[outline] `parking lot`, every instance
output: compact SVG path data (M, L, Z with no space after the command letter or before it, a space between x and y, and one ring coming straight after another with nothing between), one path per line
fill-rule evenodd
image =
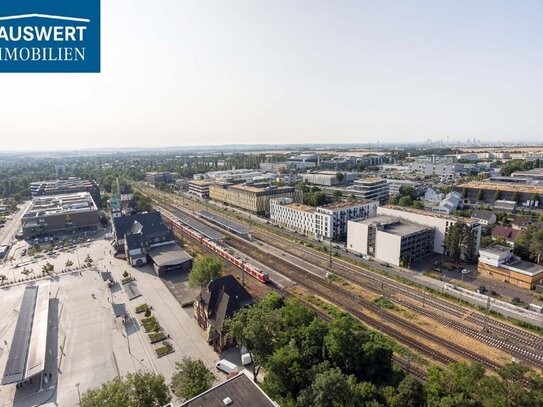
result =
M20 389L13 385L1 386L0 391L0 406L26 406L35 404L69 406L77 405L79 394L110 380L118 375L139 370L163 374L168 382L175 370L175 362L186 356L202 359L217 375L217 380L224 380L223 375L216 372L213 365L221 358L207 343L193 316L193 307L183 308L150 266L134 269L122 260L114 258L110 252L111 242L103 238L105 231L100 231L93 236L93 240L38 258L31 266L37 273L46 262L53 264L55 269L52 275L27 283L32 284L50 284L50 320L48 335L48 354L45 370L53 375L47 385L36 380ZM0 288L0 307L6 317L0 320L0 373L4 370L25 284L8 285ZM147 335L141 327L141 314L135 314L136 307L144 302L153 307L153 314L159 322L162 330L169 335L174 352L158 359L155 354L155 345L150 344ZM123 285L119 284L125 271L133 275L141 296L130 301ZM77 268L78 260L82 264L88 254L93 260L92 267L59 274L68 259L74 263L73 268ZM112 309L112 303L125 304L127 310L126 325L122 324L122 318L116 318ZM109 271L117 283L110 289L99 274L103 271ZM2 267L19 278L22 267L17 267L11 266L9 262Z

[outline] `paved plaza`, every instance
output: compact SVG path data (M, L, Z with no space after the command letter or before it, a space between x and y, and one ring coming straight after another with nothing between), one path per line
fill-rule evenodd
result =
M47 382L37 379L18 389L14 384L0 387L0 406L26 406L40 404L48 406L77 406L79 395L119 375L140 370L163 374L168 384L175 369L175 363L185 356L202 359L217 375L217 381L225 378L214 369L214 365L220 358L206 342L193 316L193 307L183 308L150 266L134 269L125 262L112 257L110 241L103 239L104 230L95 234L92 241L37 261L33 267L41 269L41 263L48 261L56 267L53 276L29 282L28 284L50 284L50 308L47 357L45 367ZM0 307L4 317L0 319L0 372L4 370L25 284L0 288ZM161 358L157 357L139 321L144 314L135 314L135 307L144 303L150 305L164 332L169 336L175 352ZM130 301L120 282L125 271L133 275L141 296ZM82 262L88 254L93 260L93 267L56 275L56 271L62 270L67 259L71 260L77 268L77 258ZM113 314L112 303L125 303L128 314L126 325ZM117 283L110 288L99 274L103 271L109 271Z

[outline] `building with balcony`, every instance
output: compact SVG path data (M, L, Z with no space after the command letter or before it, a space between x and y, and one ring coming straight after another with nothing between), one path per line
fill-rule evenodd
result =
M190 180L188 183L188 189L190 194L206 199L209 198L209 188L214 182L210 180Z
M353 220L362 220L371 217L376 216L379 204L377 201L361 200L347 201L338 202L316 208L315 217L315 234L318 239L341 240L347 236L347 231L348 221Z
M359 179L353 182L353 188L356 192L356 196L368 200L373 200L381 203L385 203L388 201L389 193L389 185L386 179L376 177L371 178Z

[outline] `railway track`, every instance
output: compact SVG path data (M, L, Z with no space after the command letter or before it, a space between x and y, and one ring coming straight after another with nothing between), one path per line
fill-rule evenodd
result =
M502 322L489 319L488 326L491 332L483 332L484 316L474 312L467 314L469 311L446 301L414 291L394 281L354 266L346 265L336 259L333 270L335 274L355 283L376 293L381 293L383 287L389 292L393 293L388 299L413 311L437 321L481 342L509 353L525 362L537 367L543 367L543 339L537 336L515 328ZM329 257L319 252L285 244L281 239L274 236L262 236L261 232L253 234L259 239L273 246L302 258L312 264L322 267L328 265ZM418 306L399 297L399 294L421 303L426 306ZM431 311L427 308L434 308L446 314L458 318L458 320ZM473 325L470 326L460 321L467 321ZM474 325L482 329L473 329Z
M500 365L485 357L445 339L426 331L396 315L385 311L377 305L368 301L349 291L323 279L270 253L265 252L251 244L239 238L234 238L228 241L231 246L244 253L249 253L252 258L275 269L279 272L292 277L298 283L356 317L368 325L380 330L385 334L439 362L446 364L458 361L458 360L416 340L411 335L419 336L467 359L476 361L492 369L498 369ZM363 312L364 308L382 316L382 322ZM406 330L408 334L385 324L384 320Z
M509 339L531 347L532 349L528 350L487 333L479 331L459 322L430 311L425 307L419 307L407 301L394 297L394 301L407 308L433 319L485 344L501 349L535 366L543 366L543 355L533 352L543 348L541 338L496 320L489 320L489 326L494 331ZM425 299L420 293L390 279L354 266L346 262L336 259L334 266L335 273L375 292L379 292L383 283L389 291L395 291L412 299L425 302L429 306L477 325L484 324L484 316L477 313L472 313L466 317L467 310L439 298L427 295ZM328 257L317 251L293 246L290 240L273 236L257 231L252 234L263 241L274 246L303 258L317 266L322 267L320 263L315 263L317 259L328 262ZM444 354L438 355L413 344L412 338L402 338L401 332L392 329L388 334L437 360L447 363L455 361ZM385 326L378 321L373 320L353 307L337 303L337 296L320 294L324 297L352 313L372 326ZM477 360L489 367L496 368L497 364L450 342L451 350L470 359ZM342 290L342 294L351 297L351 301L360 303L361 298L346 290L343 290L301 269L306 274L305 279L318 278L321 285L328 283L328 290ZM406 329L416 328L423 332L422 336L427 337L428 333L400 318L394 318L387 312L387 319L395 319L394 323ZM265 264L269 262L269 253L261 259L256 259L254 255L254 247L248 252L238 248L241 252L250 253L252 257ZM375 312L380 312L376 304L366 302L364 305ZM284 261L278 256L271 267L277 269L277 261ZM433 337L432 341L443 342L443 338ZM177 206L168 205L174 210L180 210ZM236 236L237 242L247 243ZM290 263L287 270L292 270ZM166 204L163 199L161 204Z

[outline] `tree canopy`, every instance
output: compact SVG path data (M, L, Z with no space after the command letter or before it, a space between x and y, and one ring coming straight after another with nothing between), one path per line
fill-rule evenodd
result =
M222 260L216 257L204 255L197 257L194 265L189 275L189 286L192 288L203 288L207 286L211 280L214 280L222 275L224 264Z
M149 373L139 372L135 373L130 373L123 377L117 377L111 381L103 384L97 388L89 390L82 395L81 400L81 407L95 407L112 406L135 407L151 407L162 406L168 403L171 398L163 376Z
M201 360L184 357L181 362L176 362L176 371L172 377L171 382L171 387L174 394L181 399L190 399L207 390L211 387L215 378L214 376Z

